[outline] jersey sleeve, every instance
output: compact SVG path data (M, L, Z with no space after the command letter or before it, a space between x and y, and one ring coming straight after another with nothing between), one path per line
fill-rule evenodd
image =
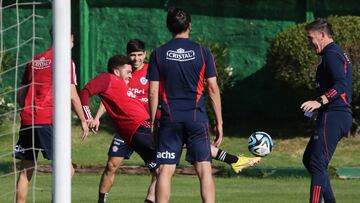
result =
M205 78L217 77L217 71L213 56L212 55L209 49L205 48L204 49L206 67L205 74Z
M341 60L341 55L335 52L330 52L326 55L325 62L325 66L329 72L334 85L328 90L326 91L325 96L328 98L329 102L333 101L346 91L347 84L346 73L346 63L342 58Z
M108 74L100 74L93 79L88 82L84 88L80 91L79 95L81 102L82 103L84 112L87 119L91 119L92 117L91 112L89 108L89 105L91 96L102 93L102 92L106 91L110 83L110 75Z
M76 69L74 61L71 61L71 84L75 85L79 85L77 83L77 81Z
M156 50L154 50L151 54L148 68L148 72L147 76L149 81L159 81L159 68L160 68L158 63L157 54Z

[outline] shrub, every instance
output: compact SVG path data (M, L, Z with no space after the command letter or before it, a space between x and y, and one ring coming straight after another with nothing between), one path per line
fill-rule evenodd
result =
M274 72L277 79L284 81L292 87L305 89L309 97L314 94L315 84L315 76L317 64L319 60L314 51L309 45L306 35L305 28L306 23L302 23L283 32L277 34L270 47L268 54L267 65ZM359 96L360 88L360 17L350 16L332 16L327 19L333 26L335 42L339 44L347 54L352 62L353 72L353 104L354 116L358 121L360 118L360 94Z
M0 75L0 121L5 120L3 119L7 118L7 113L12 110L13 110L15 106L13 105L15 104L10 101L13 99L13 95L9 96L9 92L13 92L13 88L10 86L4 85L3 79L4 81L3 75ZM13 62L13 59L11 55L9 54L2 54L4 55L0 55L0 62L1 60L0 67L0 73L2 73L12 66Z

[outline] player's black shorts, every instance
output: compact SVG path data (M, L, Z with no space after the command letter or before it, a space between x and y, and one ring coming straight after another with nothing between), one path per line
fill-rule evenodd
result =
M19 138L14 150L14 154L15 158L23 160L37 160L38 152L41 151L43 155L43 157L49 160L53 160L53 130L52 125L37 125L31 126L21 126L19 133Z
M125 142L117 132L115 135L114 133L114 137L108 151L108 156L111 157L124 157L125 159L129 159L131 156L133 152L133 151L127 143L125 143Z
M136 131L132 139L130 146L122 139L120 135L116 134L113 139L108 152L108 157L124 157L125 159L129 159L134 151L138 153L143 160L147 167L151 170L156 167L155 160L155 146L151 134L151 129L142 125L136 130Z
M186 159L189 163L193 164L196 162L207 161L211 162L211 155L210 138L209 127L207 122L179 122L161 121L159 131L157 136L156 153L156 160L157 164L178 164L181 156L183 144L186 144L187 151L186 154Z

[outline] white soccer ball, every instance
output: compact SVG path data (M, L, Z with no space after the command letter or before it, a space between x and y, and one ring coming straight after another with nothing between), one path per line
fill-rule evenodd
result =
M272 139L268 133L258 131L251 134L248 141L248 148L250 152L256 156L264 157L265 156L269 154L272 150L273 144Z

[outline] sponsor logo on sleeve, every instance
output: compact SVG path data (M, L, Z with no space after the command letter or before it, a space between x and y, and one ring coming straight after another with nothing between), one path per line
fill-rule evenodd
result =
M166 59L176 61L185 61L194 60L195 58L195 52L194 50L190 50L186 51L182 48L180 48L175 51L173 50L168 50L166 53Z

